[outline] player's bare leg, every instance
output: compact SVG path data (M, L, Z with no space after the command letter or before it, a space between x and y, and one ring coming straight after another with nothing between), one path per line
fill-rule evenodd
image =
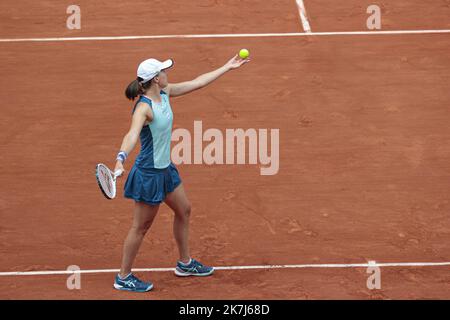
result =
M175 274L182 277L189 276L206 276L210 275L214 272L214 268L204 265L195 259L191 258L189 252L188 238L189 236L189 224L191 209L191 205L186 195L183 184L180 184L173 192L168 194L165 201L168 206L174 211L175 215L174 217L173 232L178 246L180 258L175 269Z
M191 205L186 195L182 182L174 191L168 194L165 200L166 204L174 211L173 233L178 247L180 257L180 261L184 262L188 262L190 258L188 241L189 235L189 221L191 210Z
M122 277L126 277L131 271L132 265L135 258L139 249L143 239L148 230L151 226L158 211L159 205L152 206L141 202L135 202L134 217L132 225L125 240L123 250L123 255L121 269L119 275Z

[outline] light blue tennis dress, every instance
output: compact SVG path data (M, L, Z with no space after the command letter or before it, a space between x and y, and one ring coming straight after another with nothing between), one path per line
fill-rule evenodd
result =
M168 96L165 92L161 90L161 103L152 102L148 97L141 95L134 106L132 113L135 111L137 104L142 102L148 104L153 113L153 120L142 128L140 135L141 149L129 173L124 186L124 196L126 197L152 205L160 204L165 198L167 193L171 192L182 182L177 169L170 159L170 148L173 118L173 115Z

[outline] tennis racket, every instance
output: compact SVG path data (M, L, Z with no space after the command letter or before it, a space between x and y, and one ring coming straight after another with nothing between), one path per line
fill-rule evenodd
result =
M105 164L99 163L96 167L96 177L99 187L103 194L107 199L111 199L115 198L116 194L116 178L122 174L123 170L120 169L113 173Z

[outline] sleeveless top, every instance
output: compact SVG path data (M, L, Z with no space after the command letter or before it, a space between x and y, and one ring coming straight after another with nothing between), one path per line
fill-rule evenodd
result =
M145 171L145 169L163 169L169 166L171 162L170 157L170 148L172 129L173 115L168 96L162 89L160 92L162 101L159 104L154 102L146 96L141 95L134 106L132 113L133 114L136 108L137 104L142 102L148 104L153 113L153 120L142 128L140 135L141 149L135 161L135 166Z

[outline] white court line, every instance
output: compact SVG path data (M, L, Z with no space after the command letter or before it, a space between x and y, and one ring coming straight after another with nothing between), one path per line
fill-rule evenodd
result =
M221 266L213 267L217 270L241 270L264 269L288 269L292 268L296 269L303 268L357 268L380 267L427 267L450 266L450 262L415 262L393 263L379 263L371 261L367 263L343 264L303 264L281 265L276 265L232 266ZM121 271L118 269L93 269L91 270L66 270L44 271L30 271L0 272L0 276L16 276L39 275L58 275L80 273L86 274L101 273L115 273ZM139 272L163 272L174 271L174 268L136 268L132 271Z
M6 38L0 39L0 42L4 43L25 42L47 42L70 41L100 41L123 40L159 39L169 39L202 38L237 38L241 37L245 38L256 37L294 37L317 36L341 36L364 35L402 35L425 34L445 34L450 33L450 29L438 29L434 30L402 30L380 31L356 31L326 32L280 33L259 33L237 34L204 34L170 35L154 35L132 36L103 36L81 37L28 38Z
M305 32L306 33L311 33L311 28L308 19L305 6L303 0L296 0L297 5L298 7L300 18L302 23L303 29Z

